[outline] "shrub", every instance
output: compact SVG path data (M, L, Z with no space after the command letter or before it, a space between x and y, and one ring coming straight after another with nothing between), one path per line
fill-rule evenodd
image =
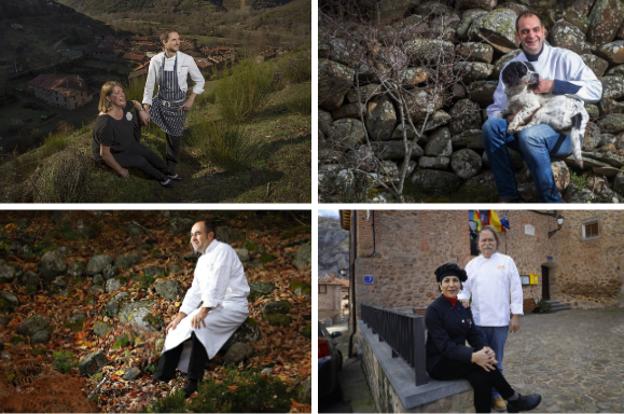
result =
M205 161L208 161L218 166L227 170L236 170L250 168L254 163L262 154L260 143L250 137L245 129L238 125L231 124L224 121L217 121L197 125L191 131L191 145L195 146L200 152Z
M251 371L238 372L235 368L228 371L223 381L218 382L212 379L200 383L197 396L189 401L185 401L181 390L157 401L148 408L148 412L204 412L287 412L290 408L293 391L284 383L276 378Z
M57 153L61 151L67 147L69 143L68 137L68 133L60 132L61 133L50 134L45 138L41 148L42 156L45 157Z
M76 359L71 351L60 350L62 351L54 351L52 356L53 360L53 365L56 370L64 374L68 373L73 368L77 365Z
M305 82L311 82L311 52L308 48L307 50L302 50L287 54L279 59L276 64L277 68L277 73L279 73L283 80L289 83L293 84Z
M216 101L219 106L219 110L221 115L226 121L238 123L247 119L254 113L260 110L266 102L268 95L272 92L273 86L273 72L271 65L263 64L257 64L249 60L244 60L233 68L230 76L221 80L216 87L215 91Z
M291 88L289 93L290 97L286 103L286 106L290 113L297 112L306 115L311 114L311 83L306 83L299 85L297 85Z

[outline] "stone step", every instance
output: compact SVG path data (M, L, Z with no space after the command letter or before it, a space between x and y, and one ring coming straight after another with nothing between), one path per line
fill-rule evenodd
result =
M546 301L550 306L551 312L554 312L571 309L571 306L567 303L562 303L558 301L554 300L550 300Z

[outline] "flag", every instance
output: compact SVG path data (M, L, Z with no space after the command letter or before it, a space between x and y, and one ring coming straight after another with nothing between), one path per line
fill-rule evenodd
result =
M481 225L483 227L489 225L490 225L490 210L479 210L479 213Z
M475 228L474 229L477 233L481 231L482 225L479 215L479 211L474 210L470 210L468 211L469 223L472 222L476 223L475 224Z
M505 213L502 218L501 220L501 224L504 230L502 231L508 230L510 229L510 225L509 221L507 217L507 214Z
M490 223L493 228L499 233L501 233L505 232L505 230L497 214L494 210L490 210Z

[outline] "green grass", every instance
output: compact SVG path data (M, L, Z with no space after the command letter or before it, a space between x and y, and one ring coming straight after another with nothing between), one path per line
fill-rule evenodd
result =
M239 123L248 120L251 115L262 109L267 99L273 88L274 73L272 65L266 64L257 64L249 60L245 60L236 65L229 76L220 81L215 90L216 100L219 107L219 111L223 119L228 122Z
M60 351L54 351L52 356L53 360L53 365L56 370L64 374L68 373L73 368L77 366L77 362L75 356L71 351L62 350Z

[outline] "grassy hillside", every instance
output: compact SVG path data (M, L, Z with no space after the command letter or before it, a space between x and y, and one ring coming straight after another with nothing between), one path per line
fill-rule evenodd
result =
M181 160L178 171L185 179L170 188L165 188L133 171L128 179L119 178L111 169L97 167L90 157L92 123L78 130L49 136L41 147L5 161L0 167L0 186L5 190L0 196L1 202L267 202L309 202L311 192L310 165L311 159L311 116L310 49L287 54L276 60L253 66L254 72L267 74L272 80L261 101L252 104L255 110L232 122L224 109L234 104L228 94L233 84L245 83L245 72L237 72L206 84L206 91L198 98L188 119ZM164 151L164 134L154 125L143 130L143 142L161 155ZM131 98L136 98L142 89L141 84L127 90ZM250 94L256 91L252 85L244 89Z

